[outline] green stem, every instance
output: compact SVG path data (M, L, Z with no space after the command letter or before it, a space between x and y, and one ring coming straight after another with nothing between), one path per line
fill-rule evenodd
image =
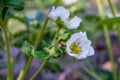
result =
M96 0L97 5L98 9L101 19L104 19L105 17L102 5L101 4L101 0Z
M101 80L103 79L99 79L101 78L93 72L84 67L80 64L79 63L80 68L85 72L91 76L96 80Z
M18 80L24 80L25 78L26 73L27 74L31 64L33 57L29 57L27 62L26 63L28 64L24 64L28 66L24 66L23 71L22 69L17 79ZM34 46L35 50L36 50L40 43L44 34L44 32L46 28L47 24L49 20L49 18L47 17L41 29L35 44Z
M40 32L36 41L35 46L34 44L35 50L36 50L40 43L43 37L45 29L46 29L47 24L49 20L49 18L47 17L42 28L41 27Z
M94 68L91 64L90 60L87 58L86 57L85 61L89 69L93 72L95 72Z
M111 10L114 17L116 16L116 10L114 6L112 4L111 0L108 0L109 5Z
M1 20L0 22L1 28L2 28L5 40L6 46L6 50L5 48L7 55L7 80L13 80L12 71L12 67L11 63L12 59L10 53L10 44L9 40L10 42L8 35L7 36L7 31L5 27L3 22Z
M35 77L41 72L48 62L50 58L50 57L44 61L41 66L37 71L30 79L30 80L34 80Z
M26 61L26 63L24 67L21 71L17 79L18 80L24 80L27 73L30 67L32 61L32 57L28 57L30 58Z
M50 58L50 56L48 59L44 60L44 61L41 66L37 71L38 72L34 72L36 73L29 79L32 80L41 72L48 62ZM61 27L59 27L57 32L56 33L56 34L53 39L52 44L53 45L54 45L57 37L61 29Z
M55 43L56 38L57 38L59 33L61 29L61 27L59 27L57 32L56 33L54 38L52 42L52 45L56 44Z
M115 68L114 60L112 50L111 44L109 43L111 43L110 40L108 32L107 26L103 26L104 31L106 39L106 41L109 53L109 57L112 64L112 72L114 80L117 80L117 76Z
M117 80L117 77L115 67L113 55L112 50L112 48L109 35L108 29L106 25L104 25L103 28L105 35L107 46L109 54L109 57L112 65L112 69L113 79L116 80ZM105 17L102 6L101 1L102 0L96 0L98 8L100 15L101 19L104 19Z

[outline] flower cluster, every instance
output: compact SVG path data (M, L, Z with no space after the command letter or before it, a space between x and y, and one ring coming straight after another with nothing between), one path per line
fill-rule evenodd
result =
M77 28L81 22L82 20L78 17L76 16L68 22L67 20L70 15L70 14L69 10L64 8L65 7L59 6L55 9L55 7L53 6L51 11L49 15L48 15L52 20L56 21L57 19L58 18L59 18L64 22L65 26L69 29L77 29Z
M78 59L83 59L89 56L94 55L94 50L92 46L91 47L91 42L92 41L88 40L86 33L87 32L77 32L79 33L74 33L71 37L66 43L66 51L69 55L77 58ZM51 19L55 21L59 18L60 18L65 26L69 29L77 29L79 26L82 20L78 17L76 16L72 19L69 21L67 20L70 15L70 14L69 10L64 8L65 7L58 6L55 10L55 7L53 6L51 11L49 15L48 15Z

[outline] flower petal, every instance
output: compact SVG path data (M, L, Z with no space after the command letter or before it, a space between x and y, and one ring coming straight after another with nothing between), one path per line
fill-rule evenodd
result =
M52 19L54 20L58 19L57 18L55 11L55 7L53 6L52 5L52 9L48 16Z
M94 51L93 47L91 47L89 53L88 52L87 56L91 56L94 55Z
M84 51L88 50L91 46L91 41L89 40L85 40L87 41L81 41L79 45L80 47L81 45L82 51Z
M81 21L82 21L79 17L75 16L74 18L70 20L70 22L66 24L67 28L70 29L75 29L79 26Z
M53 6L51 11L48 16L55 21L59 16L63 21L67 21L65 20L69 17L70 13L69 10L64 8L65 7L59 6L55 9L55 7Z
M64 8L65 7L59 6L58 6L55 11L56 15L62 19L63 21L67 19L70 15L70 14L69 10Z

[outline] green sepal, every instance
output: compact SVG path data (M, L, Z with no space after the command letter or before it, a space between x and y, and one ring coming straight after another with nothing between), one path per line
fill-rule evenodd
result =
M26 41L24 41L24 42L21 49L20 49L23 53L23 54L27 56L32 56L30 55L34 54L35 50L34 52L34 48L33 45L32 45Z
M57 46L55 46L51 48L50 51L50 56L54 57L55 58L60 57L63 53L63 51Z
M34 57L38 59L39 60L44 60L49 58L50 57L48 53L41 51L36 51L33 55L32 53L33 57Z
M63 52L64 55L66 52L66 46L63 46L60 48Z
M65 23L64 25L63 19L62 21L60 17L58 17L56 21L56 23L59 27L66 28Z

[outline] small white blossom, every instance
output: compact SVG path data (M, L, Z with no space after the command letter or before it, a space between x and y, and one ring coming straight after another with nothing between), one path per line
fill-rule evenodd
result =
M78 59L83 59L89 56L94 55L94 50L92 46L91 45L91 41L87 39L86 32L82 33L84 32L80 32L78 33L74 33L70 39L66 42L66 47L67 45L66 50L66 52L71 56L76 57Z
M77 29L79 26L82 20L78 17L76 16L72 19L69 21L67 21L67 20L70 15L70 14L69 10L64 8L65 7L58 6L55 10L55 7L53 6L51 11L48 16L53 20L56 21L58 17L62 19L61 20L64 22L62 23L66 25L65 26L69 29Z
M59 16L64 22L70 15L70 14L69 10L64 8L65 7L59 6L55 9L55 7L53 6L51 11L48 16L55 21L56 21L56 20Z
M67 5L70 5L77 2L79 0L63 0L63 3Z

